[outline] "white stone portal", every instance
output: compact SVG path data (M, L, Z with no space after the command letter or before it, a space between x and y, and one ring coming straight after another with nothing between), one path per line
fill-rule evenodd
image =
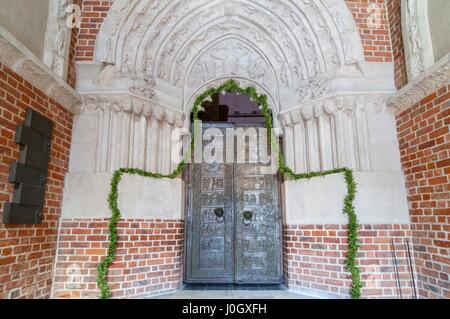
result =
M171 134L177 128L189 129L190 121L189 117L195 98L208 88L217 86L229 79L235 79L243 87L254 86L259 94L266 94L273 113L275 126L284 130L284 152L289 166L298 172L325 170L347 166L370 177L370 172L395 172L396 183L387 180L384 190L388 199L393 194L404 194L394 116L386 106L386 99L395 91L392 63L366 63L364 59L362 44L356 24L344 0L297 1L277 0L208 0L115 0L96 41L95 62L79 62L77 88L83 98L75 119L68 183L72 190L66 193L63 214L77 215L76 200L79 176L111 173L121 167L140 168L156 172L169 173L176 165L170 162ZM152 197L154 206L162 205L168 196L163 195ZM140 181L127 183L130 192L139 192ZM288 183L284 193L290 197L295 187ZM385 209L406 211L401 207L387 205ZM156 193L169 191L163 187L153 189ZM291 217L295 210L285 215ZM290 221L302 222L295 218Z

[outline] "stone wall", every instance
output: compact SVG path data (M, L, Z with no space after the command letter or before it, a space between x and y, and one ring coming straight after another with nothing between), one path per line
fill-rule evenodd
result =
M42 92L4 65L0 63L0 220L2 220L4 203L12 200L13 185L8 183L9 167L19 156L19 145L14 142L14 137L16 125L24 121L27 108L31 107L49 118L55 123L52 141L51 153L46 191L45 205L42 224L33 226L17 225L5 225L0 222L0 298L50 298L52 272L56 248L58 223L60 217L65 174L68 170L69 154L71 140L73 116L70 112L49 98Z

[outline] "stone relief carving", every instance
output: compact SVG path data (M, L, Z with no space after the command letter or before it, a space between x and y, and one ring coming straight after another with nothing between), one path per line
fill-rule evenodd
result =
M131 93L145 97L151 99L155 96L155 92L154 90L156 86L156 83L154 79L148 76L146 76L142 74L138 75L137 74L134 74L130 75L130 84L129 89Z
M78 114L86 112L99 111L97 110L106 111L130 113L137 115L141 115L147 117L154 117L160 121L168 121L171 125L175 123L179 127L183 126L185 116L184 114L161 106L147 99L143 99L139 96L127 95L120 95L112 94L108 95L104 94L94 94L90 95L82 95L82 102L76 106L75 110Z
M0 61L53 99L58 103L70 111L80 102L80 98L77 92L73 90L70 86L55 75L40 61L33 55L23 48L12 35L2 32L0 35Z
M122 94L98 94L84 97L79 112L93 112L98 118L105 133L118 127L126 131L125 141L114 141L115 137L109 133L102 135L98 157L111 164L99 167L97 171L107 171L118 164L108 157L112 152L106 150L115 145L132 155L123 158L121 163L165 172L168 167L159 167L169 144L168 132L187 123L181 113L188 114L195 98L205 90L223 83L227 78L234 78L243 87L251 85L261 94L267 95L277 127L280 110L292 109L279 117L285 129L287 150L287 158L301 171L347 166L363 171L372 169L372 150L368 134L368 117L384 109L384 97L361 94L332 96L332 80L339 78L364 78L363 72L355 66L364 59L358 31L344 0L258 0L211 1L201 0L147 0L135 1L115 0L112 13L98 38L96 57L104 66L98 79L105 92L123 80ZM164 102L172 97L175 102L181 101L179 111L166 107L176 105ZM140 148L147 149L151 154L140 154Z
M98 38L96 53L97 60L115 64L122 75L133 77L137 74L147 75L136 77L130 88L135 93L151 98L158 87L153 87L153 80L146 79L162 80L184 90L183 95L188 96L205 82L221 76L228 78L241 75L249 78L275 90L283 90L294 95L288 99L301 101L323 95L319 79L322 74L353 61L363 60L361 41L351 14L343 0L329 1L315 1L305 0L293 1L281 0L217 1L213 4L205 0L184 0L132 1L116 0ZM241 37L242 48L221 46L217 43L225 43L230 36ZM271 92L276 97L279 92Z
M414 105L443 86L450 84L450 54L448 54L427 71L420 77L406 86L399 92L390 98L387 105L392 108L397 112L400 112Z
M225 77L227 76L248 78L255 81L268 88L272 87L276 81L275 76L271 68L260 55L251 48L236 40L232 39L220 43L207 52L196 62L188 76L188 86L195 89L205 83L218 77Z
M427 1L415 0L402 0L402 24L404 35L405 51L407 63L407 68L409 80L411 81L417 78L428 68L434 64L434 58L427 14Z
M45 41L43 60L46 65L54 71L57 75L63 79L65 79L67 74L68 56L70 43L71 30L67 27L66 22L67 13L66 10L68 5L72 4L73 0L51 0L49 3L49 13L47 29L47 33Z

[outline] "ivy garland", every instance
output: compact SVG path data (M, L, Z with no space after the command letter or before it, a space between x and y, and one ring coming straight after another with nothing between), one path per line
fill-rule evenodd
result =
M111 188L108 199L109 207L112 213L112 216L109 222L109 246L106 257L98 264L98 277L97 281L99 286L101 299L109 299L112 295L107 279L109 268L115 259L118 240L117 225L121 217L121 215L118 205L118 186L124 174L138 175L153 178L166 178L173 179L179 176L186 167L188 160L191 156L194 150L196 138L199 132L199 118L198 114L205 99L215 94L223 92L235 93L248 95L251 99L259 105L265 120L265 125L271 138L269 142L278 156L278 163L280 171L292 180L308 179L335 174L344 174L347 187L347 194L344 200L344 204L343 213L348 216L348 250L345 265L352 278L351 295L352 299L359 299L361 296L361 289L362 285L360 275L360 271L356 263L359 241L358 236L359 226L355 209L353 204L356 193L356 183L355 183L352 170L347 168L343 168L326 171L303 173L299 174L295 173L287 166L274 136L272 122L272 116L268 107L267 96L263 95L259 95L254 87L241 88L237 82L233 80L229 80L222 85L216 88L210 88L203 93L195 100L193 108L194 133L191 138L191 143L190 148L183 159L172 173L166 175L133 168L122 168L114 172L111 183Z

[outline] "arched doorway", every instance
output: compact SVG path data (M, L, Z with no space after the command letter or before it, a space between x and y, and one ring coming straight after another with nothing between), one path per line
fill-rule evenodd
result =
M250 100L248 96L226 93L213 95L211 101L205 101L202 105L204 111L200 113L202 137L202 160L192 163L187 175L187 185L188 201L186 217L186 261L185 282L192 284L252 284L265 285L282 283L281 211L279 199L279 180L277 174L269 167L273 164L264 157L269 154L267 132L264 127L265 120L256 104ZM261 143L266 143L267 148L262 147Z
M178 164L171 161L172 132L179 128L189 130L189 115L195 102L203 91L220 86L231 78L237 81L240 87L254 87L258 94L264 94L273 115L274 127L284 129L283 151L286 164L297 172L311 172L349 167L358 172L377 187L378 175L372 173L383 171L397 183L402 178L398 175L396 138L393 128L394 118L384 106L384 100L392 86L384 80L384 67L364 62L361 40L354 20L344 0L299 2L283 0L188 1L116 0L106 18L96 40L95 62L81 66L79 88L84 100L76 120L78 127L76 156L72 170L90 173L83 175L83 186L76 190L89 190L95 183L88 183L87 176L93 179L123 167L141 169L163 175L171 172ZM290 288L302 286L308 279L300 276L306 264L299 266L297 254L302 250L293 247L304 245L319 255L327 247L303 242L308 236L288 236L290 229L302 229L303 225L341 224L342 197L335 189L344 189L338 180L331 181L322 179L315 188L296 181L283 181L283 197L284 251L285 282ZM124 181L121 190L122 217L163 220L177 228L169 231L171 237L166 247L173 265L164 267L176 287L183 281L184 258L186 254L184 224L189 223L184 208L184 181L178 177L173 180L141 181L137 176ZM373 213L365 208L369 223L385 208ZM383 184L379 191L385 196L393 193ZM108 211L91 207L91 211ZM95 136L95 143L86 137Z

